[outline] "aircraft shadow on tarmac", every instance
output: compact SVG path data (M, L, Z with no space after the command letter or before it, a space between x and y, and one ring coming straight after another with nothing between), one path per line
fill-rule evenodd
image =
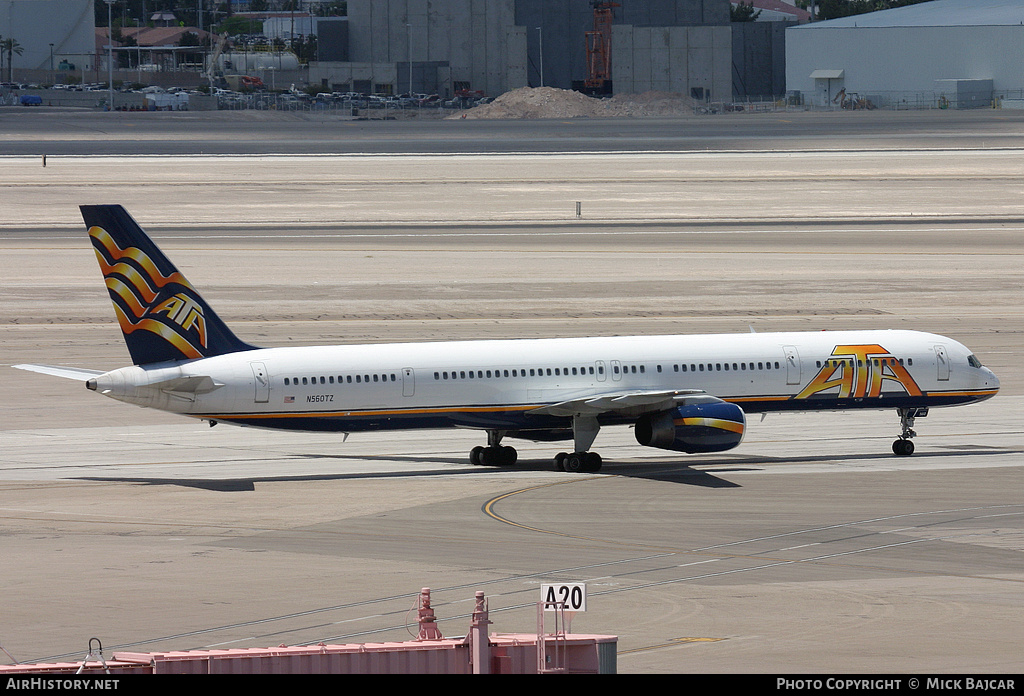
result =
M221 492L237 492L254 491L257 483L266 484L288 482L340 481L346 480L426 477L459 475L464 474L493 473L493 469L454 471L447 469L431 469L417 471L360 473L354 474L335 474L255 477L251 478L221 479L137 477L76 477L75 480L116 483L135 483L145 485L169 485ZM717 477L708 472L696 470L681 465L668 469L661 463L655 471L651 471L642 466L632 465L622 467L606 466L599 473L631 478L639 478L713 488L736 488L740 485ZM550 468L519 466L520 471L533 471L546 470ZM717 472L738 471L742 469L729 468Z
M637 463L618 463L606 460L600 474L712 488L741 488L740 484L720 478L717 474L757 471L776 465L841 463L845 461L892 460L894 455L886 453L852 453L844 455L814 455L780 458L761 456L732 457L721 463L665 461ZM118 483L136 483L146 485L170 485L222 492L237 492L254 491L256 483L305 482L468 475L498 471L523 472L551 471L551 460L538 460L521 460L513 467L474 467L457 470L446 468L409 471L394 471L284 475L246 478L213 478L119 477L75 477L75 480ZM913 456L914 460L968 455L973 456L1021 454L1024 449L969 445L943 448L947 451L919 452ZM353 459L416 463L435 462L448 465L464 464L462 459L389 456L310 455L299 455L295 459ZM714 469L696 469L692 467L710 465Z

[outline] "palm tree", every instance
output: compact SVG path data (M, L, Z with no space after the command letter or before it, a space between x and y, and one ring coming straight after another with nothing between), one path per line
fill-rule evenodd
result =
M7 57L8 69L8 81L13 83L13 54L22 55L23 49L21 45L14 38L10 38L0 40L0 52L5 52Z

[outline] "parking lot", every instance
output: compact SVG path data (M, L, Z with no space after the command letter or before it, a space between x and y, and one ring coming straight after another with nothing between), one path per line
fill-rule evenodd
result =
M353 92L321 92L312 94L289 85L287 89L246 88L236 89L214 88L212 94L209 87L190 89L181 87L165 88L154 86L130 85L116 89L113 97L115 111L158 110L222 110L293 111L378 119L414 116L422 118L440 118L494 100L476 93L444 98L436 94L366 95ZM74 107L105 111L111 97L107 82L91 82L47 87L26 83L0 83L0 106L35 106Z

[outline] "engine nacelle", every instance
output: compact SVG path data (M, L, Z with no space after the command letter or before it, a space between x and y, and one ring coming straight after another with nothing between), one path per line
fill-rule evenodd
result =
M645 415L637 420L634 431L636 439L641 445L689 453L719 452L731 449L739 445L743 437L745 426L745 414L739 406L724 402L712 402L682 406L658 413Z

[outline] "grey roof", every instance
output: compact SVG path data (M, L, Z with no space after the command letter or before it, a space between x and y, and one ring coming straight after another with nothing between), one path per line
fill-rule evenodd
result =
M909 6L792 27L790 31L830 27L905 27L994 26L1021 25L1024 29L1024 0L933 0Z

